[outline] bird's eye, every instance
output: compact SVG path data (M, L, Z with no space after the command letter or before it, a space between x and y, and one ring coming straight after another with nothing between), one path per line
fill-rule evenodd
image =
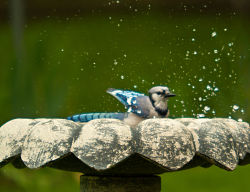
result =
M163 93L159 92L156 92L157 95L161 95Z

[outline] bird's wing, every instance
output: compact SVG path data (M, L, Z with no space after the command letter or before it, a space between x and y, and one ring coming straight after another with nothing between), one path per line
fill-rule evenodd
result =
M107 90L107 94L108 93L112 95L116 98L123 104L125 105L125 106L128 110L128 112L131 112L136 114L142 117L145 117L146 115L146 110L145 110L143 105L142 104L143 99L141 98L148 98L144 94L137 92L125 90L122 90L110 88L110 89Z

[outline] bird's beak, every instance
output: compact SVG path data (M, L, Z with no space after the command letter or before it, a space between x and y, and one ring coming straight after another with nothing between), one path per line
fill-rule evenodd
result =
M168 94L164 97L172 97L177 96L175 94L171 93Z

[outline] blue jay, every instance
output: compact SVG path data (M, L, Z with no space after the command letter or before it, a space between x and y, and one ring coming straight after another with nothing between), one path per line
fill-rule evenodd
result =
M115 119L119 119L123 121L131 126L135 126L141 121L145 119L152 118L161 118L168 117L169 113L168 104L167 106L167 101L169 97L173 97L176 95L169 91L169 88L165 86L157 86L149 89L149 97L141 93L132 91L115 89L111 88L106 91L116 98L124 105L128 112L122 113L85 113L71 116L66 119L71 120L78 122L87 122L94 119L109 118Z

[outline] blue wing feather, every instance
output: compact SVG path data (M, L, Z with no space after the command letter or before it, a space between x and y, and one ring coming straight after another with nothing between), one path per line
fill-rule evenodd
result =
M144 116L146 114L142 113L144 112L141 107L139 101L138 103L138 98L140 97L144 97L146 96L142 93L131 91L125 90L113 89L111 88L106 91L110 94L119 100L128 110L128 112L131 112L136 114L140 116Z
M108 93L112 95L118 99L121 103L125 105L126 108L127 106L127 108L133 104L132 102L136 103L135 101L137 97L144 96L145 96L144 94L137 92L125 90L122 90L110 88L110 89L107 90L107 94Z

